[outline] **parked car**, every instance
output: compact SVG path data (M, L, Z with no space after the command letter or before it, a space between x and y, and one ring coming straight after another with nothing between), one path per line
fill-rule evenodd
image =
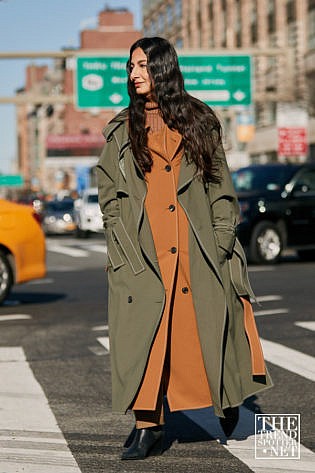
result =
M73 233L76 229L74 210L74 200L70 198L65 198L61 200L53 200L45 202L42 215L42 223L43 229L46 234L60 234Z
M263 165L253 165L239 169L232 173L233 182L238 195L241 211L241 218L237 230L239 239L247 251L249 262L271 264L279 261L282 251L286 248L296 249L301 258L314 258L315 254L315 164L310 163L300 164L284 164L276 163Z
M39 216L32 207L20 204L13 203L5 200L0 200L0 304L6 299L11 289L13 284L25 282L34 279L42 278L46 275L45 248L45 237L39 221Z
M88 237L90 234L90 232L103 232L103 225L102 216L98 201L98 189L93 187L94 188L88 188L84 190L81 197L75 201L75 221L77 229L77 237Z

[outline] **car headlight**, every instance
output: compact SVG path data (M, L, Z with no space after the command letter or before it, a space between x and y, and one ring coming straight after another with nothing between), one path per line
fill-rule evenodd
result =
M50 224L55 223L56 219L56 217L54 216L47 216L44 218L44 222L48 224Z
M260 213L262 213L266 212L266 208L265 203L263 200L259 200L258 205L258 209Z
M71 220L73 220L71 215L68 213L67 213L63 215L63 220L68 223L71 222L73 221Z

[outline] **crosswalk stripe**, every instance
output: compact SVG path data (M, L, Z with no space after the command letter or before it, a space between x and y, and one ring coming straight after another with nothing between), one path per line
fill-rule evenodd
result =
M93 326L92 331L101 331L108 330L108 325L99 325L94 327Z
M280 308L278 309L272 309L256 311L254 313L255 316L274 315L281 314L285 314L289 312L289 310L285 308Z
M264 296L257 296L256 298L258 302L265 302L278 301L283 299L283 297L279 295L266 295Z
M309 355L307 355L298 351L284 346L278 343L273 342L263 339L261 339L264 355L266 360L291 372L292 372L312 381L315 381L315 358Z
M276 269L272 266L249 266L248 269L249 272L264 272L273 271Z
M235 457L246 465L255 473L282 473L314 472L314 467L315 453L300 444L300 459L295 460L291 459L279 458L274 459L270 458L262 459L255 459L255 414L244 406L240 406L240 412L239 421L231 437L227 440L220 426L218 419L213 412L213 408L183 411L184 415L186 416L205 431Z
M104 245L99 245L93 244L95 245L88 245L88 250L96 252L99 252L103 254L106 254L106 247L105 243Z
M254 426L254 413L243 407L240 410L240 421L231 439L228 440L226 445L223 445L228 451L248 466L254 473L268 473L277 472L294 473L301 472L305 473L314 471L315 454L313 452L302 445L300 445L300 459L274 458L268 457L264 459L255 459L254 455L255 449L255 435L249 435L244 439L244 429L241 425L245 423L249 426ZM262 442L265 438L268 441L268 433L262 436ZM288 437L282 432L282 440ZM238 434L242 437L241 440L237 439Z
M30 285L38 285L49 284L54 283L54 279L52 278L44 278L42 279L38 279L26 282L25 284Z
M101 345L103 345L106 349L106 350L110 351L109 337L98 337L97 339Z
M25 314L9 314L5 315L0 315L0 322L15 320L31 319L32 317L31 315Z
M59 253L74 257L88 257L89 254L88 251L82 250L83 249L72 248L65 246L54 244L49 243L47 246L47 250L53 252Z
M1 471L8 473L14 473L18 472L29 473L82 473L73 456L50 408L46 397L41 387L35 378L23 351L22 347L0 347L0 379L7 380L0 387L1 406L0 427L0 444L1 450L0 455ZM47 443L50 438L49 449Z
M303 321L301 322L295 322L294 324L297 326L313 331L315 331L315 321Z

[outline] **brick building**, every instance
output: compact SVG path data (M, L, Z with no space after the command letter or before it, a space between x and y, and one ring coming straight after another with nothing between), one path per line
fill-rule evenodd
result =
M308 118L308 157L315 160L315 57L314 53L315 39L315 0L143 0L143 19L144 35L167 37L178 49L207 50L210 54L219 51L223 53L240 52L253 49L262 51L261 55L253 57L255 75L254 82L254 102L252 110L255 126L255 133L249 141L240 142L238 138L238 119L242 111L233 108L217 110L222 119L229 141L228 146L232 158L238 156L240 151L255 161L277 160L277 111L280 104L287 103L303 108ZM286 53L274 56L262 53L267 48L282 49ZM290 159L306 159L305 156L295 156Z
M68 103L41 104L37 105L21 105L17 107L17 118L19 169L29 186L34 189L52 193L62 189L74 190L78 188L78 181L83 185L89 185L93 177L90 172L97 160L104 142L101 130L117 111L95 109L79 110L69 99ZM98 50L100 54L115 50L128 50L131 44L141 36L141 31L135 29L133 21L133 14L125 9L112 9L106 8L98 14L98 24L96 29L87 29L80 32L80 48L74 52L86 52ZM27 67L25 88L19 94L49 95L54 96L61 94L72 97L74 93L75 60L71 57L66 59L58 59L54 61L53 67L32 65Z

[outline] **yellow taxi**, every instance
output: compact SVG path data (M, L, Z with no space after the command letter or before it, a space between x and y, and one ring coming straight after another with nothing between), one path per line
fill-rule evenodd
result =
M14 203L6 200L0 199L0 305L9 294L13 284L22 283L34 279L43 278L46 273L46 260L45 237L40 222L39 216L35 211L33 207Z

